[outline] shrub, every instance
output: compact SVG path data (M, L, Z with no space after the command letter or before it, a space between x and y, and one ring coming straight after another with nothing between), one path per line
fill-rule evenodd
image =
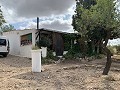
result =
M57 57L53 55L53 51L51 50L50 49L47 53L47 55L46 59L58 60L57 59Z
M116 48L113 46L107 46L109 50L110 50L112 54L116 54Z
M32 50L35 50L40 49L38 46L32 46Z
M79 51L79 49L77 45L74 45L72 49L68 50L68 51L64 56L65 59L72 59L78 57L79 57L80 59L81 55Z
M49 47L50 45L50 43L48 39L46 38L40 38L42 39L36 42L37 46L42 47Z
M54 62L54 60L52 59L42 58L41 60L42 64L50 64Z
M103 54L99 54L95 55L96 60L97 59L101 59L105 57L105 55Z
M120 45L118 45L116 46L117 52L118 53L120 53Z

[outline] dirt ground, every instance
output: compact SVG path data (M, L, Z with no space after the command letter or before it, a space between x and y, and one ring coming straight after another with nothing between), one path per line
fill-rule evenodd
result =
M98 60L94 60L89 62L83 60L81 61L68 61L57 64L42 65L42 67L44 70L43 72L39 73L32 73L31 70L31 61L30 59L13 56L9 55L8 57L4 58L0 57L0 90L120 90L120 62L116 61L113 62L108 76L103 76L102 73L105 63L105 59Z

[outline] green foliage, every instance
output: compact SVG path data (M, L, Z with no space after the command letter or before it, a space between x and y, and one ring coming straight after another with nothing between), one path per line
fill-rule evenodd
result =
M0 7L0 28L5 22L5 20L2 13L1 6Z
M120 54L120 45L117 45L115 46L117 50L117 54Z
M64 50L67 51L72 47L75 39L77 39L77 35L73 34L65 34L63 35L64 41Z
M42 47L49 47L50 45L50 43L48 39L46 38L40 38L42 39L36 42L37 46Z
M47 57L45 58L40 59L42 60L42 64L49 64L53 63L57 60L59 59L57 57L53 55L53 51L52 50L48 50L47 53Z
M41 49L37 46L32 46L32 50L36 50Z
M73 15L73 22L72 24L75 30L79 32L82 36L83 38L83 36L89 39L86 40L88 40L92 38L92 40L97 39L95 40L99 40L103 39L103 41L106 37L105 33L111 32L110 35L109 39L112 38L116 38L120 35L118 35L120 31L119 29L120 27L120 14L118 10L115 6L116 4L116 0L96 0L96 2L93 6L90 2L88 6L88 4L84 4L81 0L76 0L76 6L75 15ZM89 7L90 8L85 8L85 7ZM84 0L85 3L86 0ZM102 33L101 31L102 29ZM84 6L85 5L87 6Z
M41 61L42 64L50 64L54 62L54 60L52 59L42 58Z
M70 49L68 51L64 56L64 58L68 59L72 59L76 57L81 57L79 45L72 45L74 46Z
M5 32L16 30L14 28L14 26L13 26L9 24L10 25L3 25L1 28L2 31Z
M75 51L72 49L68 50L68 51L64 56L65 59L73 59L75 54Z
M115 46L109 46L111 45L107 46L109 50L110 50L112 54L116 54L117 52L117 50Z
M54 57L53 52L52 50L51 50L47 52L47 58L53 59L52 58Z
M97 54L94 56L96 59L100 59L105 58L105 55L103 54Z
M48 50L46 59L58 60L57 59L57 57L53 55L53 51L52 50Z
M110 51L114 54L119 54L120 52L120 45L116 45L112 46L110 45L108 46L107 46Z

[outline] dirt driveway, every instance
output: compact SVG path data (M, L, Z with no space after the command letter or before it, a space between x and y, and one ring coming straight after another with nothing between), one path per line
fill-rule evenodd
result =
M30 59L13 56L10 56L10 55L6 58L4 58L0 57L0 90L120 90L120 63L118 62L113 62L111 70L108 76L102 76L102 71L104 67L104 64L105 60L97 60L89 62L82 61L78 62L75 62L77 61L67 63L67 62L62 63L58 64L42 65L42 68L44 68L44 71L40 73L32 73L31 70L31 61Z

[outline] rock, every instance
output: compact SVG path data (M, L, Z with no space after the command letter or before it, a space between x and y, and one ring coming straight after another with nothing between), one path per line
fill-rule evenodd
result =
M14 88L19 88L19 85L15 85Z

